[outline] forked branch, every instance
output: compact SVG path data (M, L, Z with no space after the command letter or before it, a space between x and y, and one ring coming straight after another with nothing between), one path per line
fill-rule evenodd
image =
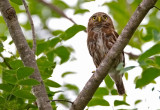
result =
M35 55L36 52L36 37L34 25L31 15L28 9L28 6L25 0L22 0L27 14L28 16L31 27L32 31L33 43L32 51L33 51Z

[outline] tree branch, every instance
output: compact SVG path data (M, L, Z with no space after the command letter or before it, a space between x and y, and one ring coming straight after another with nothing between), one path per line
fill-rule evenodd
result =
M39 110L52 110L51 104L48 102L47 101L49 100L47 94L39 71L36 63L35 56L32 51L29 47L27 43L18 21L16 13L14 9L10 4L8 0L0 0L0 10L3 17L7 25L11 36L14 42L22 60L25 66L31 67L35 69L34 73L29 77L37 80L41 83L39 84L41 85L33 86L32 90L37 99L37 103Z
M37 0L48 7L59 14L60 15L65 18L72 22L74 24L76 24L75 21L74 21L70 18L60 9L56 6L50 3L48 3L43 0Z
M31 15L28 9L28 6L25 0L22 0L27 14L28 16L31 27L32 31L33 43L32 51L33 51L35 55L36 52L36 38L34 25Z
M160 11L160 8L156 7L158 6L152 6L154 7Z
M123 52L129 56L129 59L138 59L139 57L139 55L136 55L130 52Z
M86 84L83 89L78 96L72 105L70 109L71 110L83 110L88 103L92 98L93 95L99 86L100 84L106 76L107 75L109 70L112 65L113 62L119 54L123 51L124 47L128 44L133 34L143 19L150 9L154 6L157 1L158 0L143 0L140 5L139 5L127 24L118 38L116 42L100 65L97 69L96 71L91 77Z
M60 99L56 99L58 100L49 100L49 102L52 101L52 102L55 101L67 102L73 104L73 102L68 100Z
M0 57L2 57L6 66L10 69L12 69L12 67L10 65L6 60L6 57L5 59L1 53L0 52Z

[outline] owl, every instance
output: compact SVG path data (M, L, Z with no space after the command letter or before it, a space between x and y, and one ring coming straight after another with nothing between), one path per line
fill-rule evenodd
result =
M97 69L98 67L105 57L109 51L116 41L119 35L117 33L114 28L113 23L110 17L105 13L101 12L98 12L94 14L90 17L88 24L87 33L88 33L87 44L89 52L93 59L95 65ZM109 74L114 81L116 85L119 95L121 95L125 94L125 89L124 87L122 78L123 74L120 74L120 71L117 71L116 68L117 67L119 63L123 62L124 65L124 53L122 52L113 62L113 64L109 71Z

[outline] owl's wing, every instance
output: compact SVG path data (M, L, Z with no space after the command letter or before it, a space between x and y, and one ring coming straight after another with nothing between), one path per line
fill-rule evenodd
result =
M120 57L121 61L119 62L123 62L123 66L125 66L125 61L124 54L124 50L120 55L121 59ZM112 32L114 37L112 37L117 39L115 40L117 40L119 36L117 32L115 31Z

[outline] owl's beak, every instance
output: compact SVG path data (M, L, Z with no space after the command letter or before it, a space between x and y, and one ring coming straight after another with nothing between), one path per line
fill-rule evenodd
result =
M98 16L98 22L101 22L101 16Z

